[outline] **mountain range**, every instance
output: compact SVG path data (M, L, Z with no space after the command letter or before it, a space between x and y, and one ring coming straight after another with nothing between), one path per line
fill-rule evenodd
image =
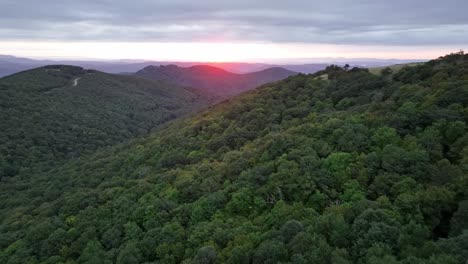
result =
M0 79L0 117L3 121L0 125L0 147L3 151L4 157L0 163L0 176L16 175L22 170L44 166L95 151L94 150L148 134L153 130L176 118L195 112L210 105L266 83L283 79L296 73L279 68L271 68L258 72L243 74L235 74L216 67L199 65L186 68L173 65L165 66L149 66L132 75L116 75L74 66L58 65L50 65L17 73ZM34 151L26 151L32 147Z
M136 72L134 75L151 79L170 82L183 86L193 87L203 93L211 95L221 99L225 99L233 96L245 91L250 90L266 83L277 81L298 73L277 67L265 69L257 72L242 74L238 74L229 72L220 68L206 65L200 65L183 68L175 65L168 65L166 66L148 66L143 69Z
M176 65L182 67L189 67L199 65L206 65L220 68L231 72L240 74L258 71L274 67L280 67L291 71L303 73L313 73L324 69L327 65L334 64L342 65L349 64L353 66L369 67L388 66L386 65L400 64L418 61L419 60L402 60L380 59L356 59L334 58L312 59L304 60L304 62L294 63L257 63L215 62L210 63L202 62L181 62L159 61L135 60L109 60L105 61L93 60L39 60L23 58L7 55L0 55L0 77L26 70L47 65L73 65L82 67L88 69L93 69L109 73L133 73L146 67L153 65L157 66L164 65Z
M464 264L468 258L468 111L468 55L460 52L409 67L400 67L375 74L364 68L345 68L332 65L314 74L298 74L251 90L212 105L201 89L194 89L138 76L113 75L72 66L47 66L0 79L0 165L3 170L0 185L0 263L207 263L295 263L434 264L439 263ZM169 66L148 68L148 73L199 71L213 71L212 76L226 76L223 70L201 67L184 69Z

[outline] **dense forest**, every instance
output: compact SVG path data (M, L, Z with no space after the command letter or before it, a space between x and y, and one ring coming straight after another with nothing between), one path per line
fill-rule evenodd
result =
M17 176L1 178L0 190L0 263L293 263L438 264L465 264L468 258L468 55L457 53L396 72L384 68L381 75L373 75L366 69L329 66L326 70L310 75L298 75L273 84L268 84L212 107L193 117L181 119L147 137L81 157L42 173L20 171Z
M123 142L131 138L144 135L168 121L204 106L211 100L207 97L202 96L194 90L167 83L148 80L136 77L108 74L78 67L57 65L43 67L0 78L0 177L17 175L20 171L42 168L49 168L57 162L92 152L98 148L112 145L119 142Z

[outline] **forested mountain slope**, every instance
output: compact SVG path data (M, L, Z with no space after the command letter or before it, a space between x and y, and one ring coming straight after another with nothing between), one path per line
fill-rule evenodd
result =
M0 177L16 175L19 171L39 167L50 167L57 161L79 156L84 153L90 153L98 148L121 142L130 138L146 134L165 122L206 105L209 98L199 95L196 91L171 84L143 79L138 77L114 75L70 66L47 66L0 78Z
M197 65L189 67L181 67L174 65L168 65L166 66L149 66L137 72L135 75L156 80L161 80L185 86L193 87L202 93L218 97L220 99L226 99L245 91L253 89L261 85L283 79L298 73L277 67L270 68L260 71L244 74L236 74L216 67L205 65Z
M468 55L453 54L418 66L403 69L394 75L376 76L363 69L344 70L333 66L315 75L299 75L260 88L206 110L195 117L177 121L149 137L72 161L46 174L31 177L26 173L3 179L0 186L0 263L316 263L465 263L468 258L468 176L467 104L468 100ZM328 81L317 77L328 75Z

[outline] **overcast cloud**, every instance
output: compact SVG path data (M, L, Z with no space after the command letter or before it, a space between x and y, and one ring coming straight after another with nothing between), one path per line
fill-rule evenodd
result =
M136 42L192 42L196 41L265 42L287 42L365 45L466 45L468 41L468 0L447 0L443 1L421 0L361 1L329 0L324 1L298 0L265 1L251 0L216 1L212 0L141 0L137 1L123 0L63 0L59 1L17 0L0 0L0 40L7 41L50 41L113 41Z

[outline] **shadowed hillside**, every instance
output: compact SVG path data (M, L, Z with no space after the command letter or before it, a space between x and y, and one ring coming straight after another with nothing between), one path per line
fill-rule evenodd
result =
M12 176L23 170L28 170L37 166L47 167L58 161L88 153L102 147L107 146L146 134L168 121L207 105L210 101L209 97L202 96L196 91L171 84L136 77L115 75L69 66L48 66L23 72L0 79L0 150L0 176Z
M184 68L173 65L165 66L149 66L137 72L136 75L156 80L162 80L185 86L193 87L202 93L215 96L221 99L225 99L240 93L257 87L263 84L280 80L297 73L276 67L267 69L261 71L245 74L237 74L229 72L219 68L205 65L201 65Z

